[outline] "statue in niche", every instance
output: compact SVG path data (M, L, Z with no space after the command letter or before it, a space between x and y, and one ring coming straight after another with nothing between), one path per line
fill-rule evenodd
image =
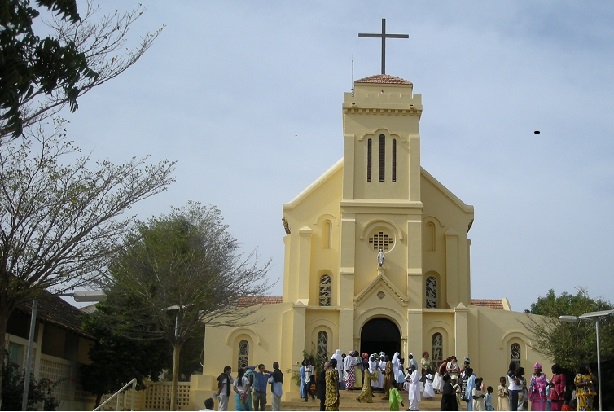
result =
M383 251L380 247L378 254L377 255L378 266L379 268L383 268L385 259L385 256Z

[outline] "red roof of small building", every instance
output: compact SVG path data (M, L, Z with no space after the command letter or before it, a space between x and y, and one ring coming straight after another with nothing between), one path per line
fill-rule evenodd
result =
M245 296L238 299L237 306L240 307L248 307L256 305L267 305L283 303L283 296Z
M385 74L380 74L372 76L363 78L355 81L355 83L365 83L388 84L395 84L412 85L412 83L404 79L397 77L392 76Z
M83 312L62 299L44 290L37 299L37 321L46 322L71 331L79 335L91 338L92 336L82 330L82 324ZM25 313L31 314L32 310L32 301L28 301L18 306L17 309Z
M493 309L504 309L503 303L502 300L498 300L478 299L471 299L471 304L476 306L492 308Z

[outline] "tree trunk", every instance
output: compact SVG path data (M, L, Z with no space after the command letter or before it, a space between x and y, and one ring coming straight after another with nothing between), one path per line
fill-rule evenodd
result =
M172 380L171 399L170 410L173 411L177 410L177 400L178 384L179 370L180 360L179 358L181 350L181 344L177 343L173 343L173 369Z
M8 361L5 357L6 343L6 335L7 331L8 319L10 315L10 311L3 307L0 311L0 410L2 406L2 393L3 377L5 365L5 361Z

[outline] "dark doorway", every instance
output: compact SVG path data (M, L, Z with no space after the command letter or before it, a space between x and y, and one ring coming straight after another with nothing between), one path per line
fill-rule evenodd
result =
M365 323L362 329L361 336L361 347L360 352L370 354L383 352L391 358L396 351L400 353L401 345L401 339L400 332L395 323L388 319L384 318L375 318Z

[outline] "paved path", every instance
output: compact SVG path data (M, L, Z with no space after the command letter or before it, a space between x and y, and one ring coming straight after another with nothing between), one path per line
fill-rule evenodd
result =
M389 410L389 404L387 400L382 400L383 393L376 393L373 398L373 403L359 403L356 398L360 392L359 390L350 391L342 390L341 392L340 411L380 411ZM287 401L282 400L282 410L291 410L298 411L302 410L309 411L319 411L319 401L316 397L315 402L310 399L307 403L299 398L297 393L296 398ZM436 395L435 399L429 400L421 400L419 406L419 410L427 410L431 411L440 410L440 395ZM407 392L402 392L403 400L405 405L404 410L408 408ZM267 410L271 405L267 404Z

